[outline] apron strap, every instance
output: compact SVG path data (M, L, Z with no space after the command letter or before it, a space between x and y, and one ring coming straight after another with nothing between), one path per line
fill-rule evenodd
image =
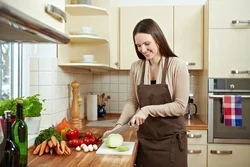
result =
M162 84L166 84L166 75L168 67L169 58L165 58L164 69L163 67L162 78L162 83L161 81Z
M160 83L165 84L166 82L166 75L168 67L169 58L167 56L165 59L164 67L162 73L162 82ZM147 60L144 60L142 69L142 73L141 78L140 85L143 85L144 83L145 69L145 65Z

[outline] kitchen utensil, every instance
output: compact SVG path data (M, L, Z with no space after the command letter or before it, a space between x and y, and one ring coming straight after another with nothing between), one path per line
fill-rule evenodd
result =
M102 144L96 152L96 154L105 154L120 155L132 155L134 149L135 143L136 142L123 142L123 144L121 145L128 146L131 148L128 150L123 152L119 152L119 151L115 149L117 148L112 148L106 147L104 143Z
M111 134L115 134L120 133L125 130L131 127L132 127L130 123L129 121L129 123L122 126L114 130L107 134L102 136L100 139L101 140L102 140L106 138ZM138 126L136 125L134 125L134 128L138 128Z

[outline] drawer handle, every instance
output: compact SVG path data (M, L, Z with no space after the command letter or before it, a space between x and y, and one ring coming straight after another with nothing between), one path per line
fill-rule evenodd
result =
M250 74L250 70L240 70L242 71L238 70L231 70L231 74Z
M188 154L199 154L203 151L200 150L188 150Z
M232 20L232 24L238 24L245 23L249 23L250 25L250 20Z
M233 151L225 151L215 150L211 150L210 153L213 154L225 155L229 155L233 153Z
M45 9L46 13L47 13L60 22L64 22L62 21L66 22L66 16L65 12L53 5L49 4L45 6Z
M197 64L194 62L186 62L186 65L189 66L195 66Z
M202 136L202 134L187 134L187 137L190 138L201 138Z

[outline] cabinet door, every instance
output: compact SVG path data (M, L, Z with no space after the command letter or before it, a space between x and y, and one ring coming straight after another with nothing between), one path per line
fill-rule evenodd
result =
M207 167L207 145L188 145L188 166L191 167Z
M209 28L250 28L250 23L249 25L250 19L250 11L249 9L250 5L250 1L248 0L210 0L209 3ZM248 21L248 23L246 23L232 24L232 20L235 20Z
M250 78L250 68L249 64L250 60L250 29L209 29L209 60L208 65L209 63L209 77L214 78ZM241 74L232 74L232 70L239 70Z
M250 145L243 145L223 144L209 144L208 147L208 167L249 167L250 161L249 154L250 156Z
M65 1L61 0L41 0L37 1L33 0L17 0L19 1L13 0L0 0L1 1L15 8L33 18L57 30L62 33L66 32L65 31L65 23L60 22L50 15L45 12L45 6L48 4L54 5L55 6L61 10L64 11L65 5Z
M203 6L202 6L196 5L198 6L174 6L174 51L176 55L184 60L187 64L189 69L203 69Z
M155 20L159 25L163 31L169 44L170 48L173 48L173 7L171 6L151 6L139 7L135 6L137 7L121 7L120 10L120 69L126 69L126 70L130 69L132 63L138 60L133 41L133 30L136 24L141 20L145 18L151 18Z

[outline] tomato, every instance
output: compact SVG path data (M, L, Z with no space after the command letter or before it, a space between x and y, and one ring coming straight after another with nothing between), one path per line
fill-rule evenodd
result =
M91 131L90 133L89 130L86 134L86 137L91 138L92 138L93 135Z
M99 136L94 136L96 142L98 142L100 138Z
M69 140L68 142L68 146L71 147L73 147L74 146L73 141L74 140Z
M91 145L92 144L96 144L96 139L93 137L89 139Z
M72 143L74 144L72 145L76 147L79 146L79 140L77 139L73 139Z
M83 144L85 144L83 139L79 139L79 146Z
M84 140L83 138L83 142L87 145L91 144L90 143L90 139L85 138Z

